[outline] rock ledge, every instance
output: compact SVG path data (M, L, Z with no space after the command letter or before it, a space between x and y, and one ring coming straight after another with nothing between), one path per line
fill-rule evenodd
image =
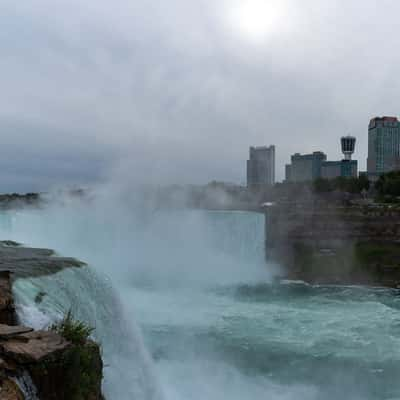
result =
M0 400L103 400L101 392L102 373L103 367L99 345L88 339L81 343L71 343L60 334L52 330L34 331L32 328L18 325L12 292L12 279L20 277L48 275L69 267L78 267L84 264L74 259L57 257L52 250L42 249L31 249L22 247L13 241L0 242Z

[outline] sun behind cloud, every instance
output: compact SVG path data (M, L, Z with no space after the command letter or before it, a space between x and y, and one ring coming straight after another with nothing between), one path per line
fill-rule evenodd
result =
M244 38L255 41L261 41L280 29L280 25L285 17L285 11L281 1L275 0L238 0L232 7L230 15L230 21L232 28L240 33Z

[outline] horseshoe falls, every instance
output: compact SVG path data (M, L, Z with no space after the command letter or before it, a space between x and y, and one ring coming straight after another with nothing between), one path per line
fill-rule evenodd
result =
M400 299L398 291L379 288L328 286L311 286L296 282L277 283L274 279L280 268L266 263L264 255L264 216L255 213L163 210L140 206L84 204L71 203L38 210L20 210L1 215L1 236L27 245L53 248L61 255L72 256L86 262L88 267L66 270L43 278L19 279L14 284L19 316L24 323L39 327L47 326L70 308L76 316L95 327L95 337L102 345L105 366L104 390L107 400L223 400L267 399L272 400L392 400L400 398Z

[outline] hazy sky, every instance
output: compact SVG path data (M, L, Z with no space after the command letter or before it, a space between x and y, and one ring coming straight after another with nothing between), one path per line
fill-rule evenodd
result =
M283 178L285 164L293 152L326 151L330 160L339 157L339 137L350 132L358 138L357 157L365 169L368 119L376 115L398 115L400 108L400 2L392 0L143 0L0 0L0 130L1 136L0 191L47 189L50 185L95 182L120 173L124 179L200 183L214 179L238 182L245 182L245 163L250 145L277 145L277 178Z

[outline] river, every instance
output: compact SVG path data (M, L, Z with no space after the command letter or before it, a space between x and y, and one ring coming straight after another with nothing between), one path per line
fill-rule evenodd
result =
M20 320L37 328L48 325L70 308L77 317L85 320L96 328L96 339L101 342L105 361L104 391L108 400L219 400L223 399L318 400L390 400L400 399L400 292L383 288L311 286L298 282L276 283L274 279L280 267L264 262L264 217L256 213L157 210L139 206L110 207L72 203L35 210L12 211L1 217L1 233L4 238L19 241L28 245L49 247L66 256L74 256L88 263L88 267L77 270L67 270L48 277L18 280L14 286ZM40 304L33 301L39 292L47 293Z

